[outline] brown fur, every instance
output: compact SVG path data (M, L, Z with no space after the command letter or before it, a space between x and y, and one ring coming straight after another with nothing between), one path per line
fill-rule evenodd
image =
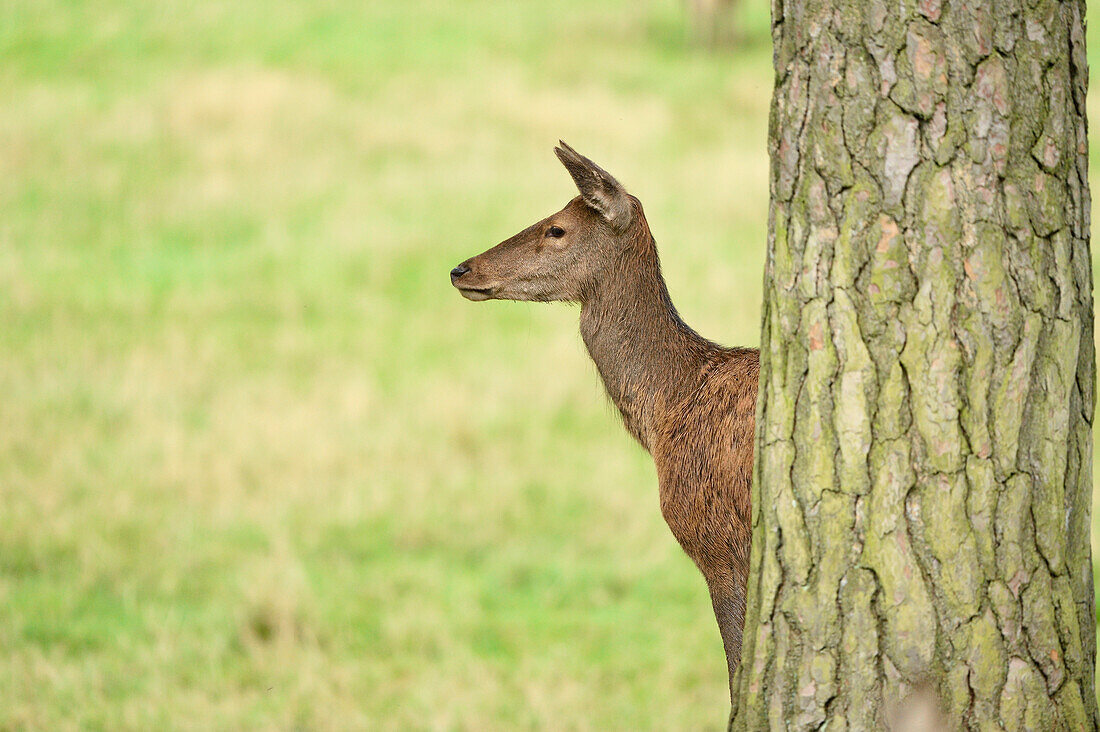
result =
M752 473L755 407L759 369L757 349L722 348L697 334L678 317L661 275L656 246L641 205L610 175L563 143L556 151L582 193L557 213L453 269L452 282L469 299L563 300L581 303L580 330L586 346L627 429L652 456L658 472L661 512L675 537L706 578L725 648L730 679L739 661L750 544L750 488Z

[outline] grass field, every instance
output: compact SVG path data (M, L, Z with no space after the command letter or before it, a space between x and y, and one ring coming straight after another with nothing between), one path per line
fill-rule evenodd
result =
M704 585L661 521L651 463L619 426L580 343L571 307L464 302L447 283L449 268L562 205L575 191L550 151L559 136L605 165L645 202L673 296L686 320L722 343L756 345L767 203L766 127L771 78L766 2L745 7L748 36L735 51L693 49L678 0L259 2L20 1L0 4L0 515L0 729L718 729L726 711L725 664Z

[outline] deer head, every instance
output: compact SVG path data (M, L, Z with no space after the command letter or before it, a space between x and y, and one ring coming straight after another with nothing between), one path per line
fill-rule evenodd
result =
M631 225L640 214L636 201L611 175L561 141L555 153L572 177L580 193L562 209L527 228L485 252L463 262L451 271L451 282L465 298L478 301L491 299L583 302L629 240Z

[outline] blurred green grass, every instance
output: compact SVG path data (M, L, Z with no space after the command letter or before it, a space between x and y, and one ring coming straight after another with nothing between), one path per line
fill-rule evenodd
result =
M573 308L462 301L448 285L449 268L560 206L574 191L550 151L559 136L606 165L645 203L673 296L688 322L726 344L756 345L767 203L766 129L771 77L766 3L753 0L744 7L746 39L734 50L692 48L677 0L534 3L473 0L163 3L25 0L0 8L0 462L0 728L719 729L726 704L725 662L703 582L662 523L649 458L623 433L580 344Z

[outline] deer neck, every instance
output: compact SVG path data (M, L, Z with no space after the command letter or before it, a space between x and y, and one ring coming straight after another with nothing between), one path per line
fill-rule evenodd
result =
M705 360L713 346L683 323L672 304L654 253L652 261L634 262L624 260L605 284L597 287L583 302L580 323L582 338L600 374L609 396L621 413L627 430L649 451L654 430L667 410L677 405L697 387Z

